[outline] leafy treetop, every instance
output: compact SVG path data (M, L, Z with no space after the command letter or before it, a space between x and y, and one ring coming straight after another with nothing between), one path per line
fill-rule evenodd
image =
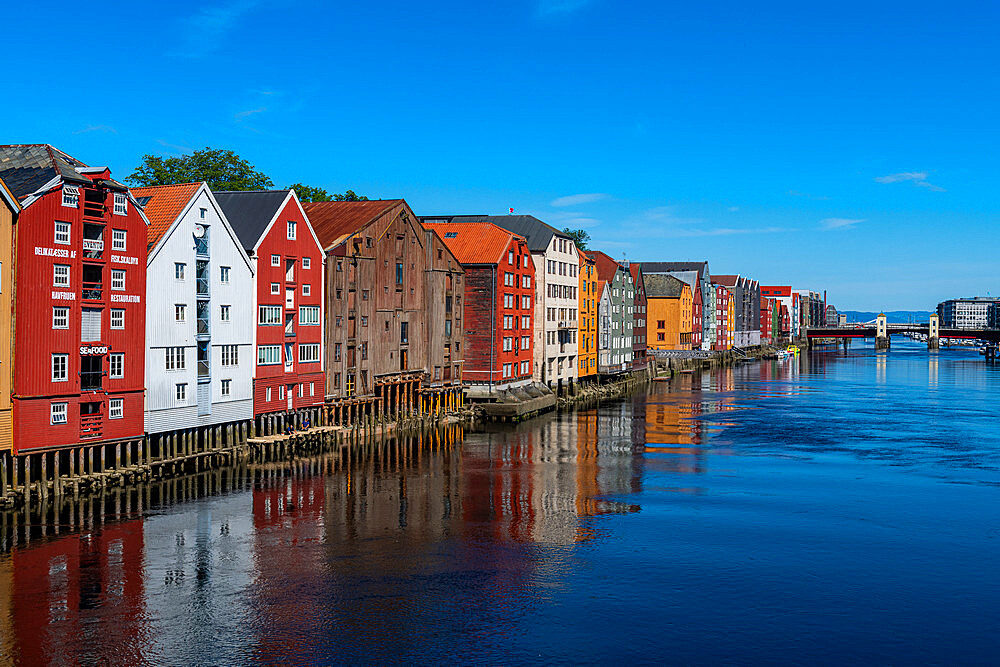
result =
M564 228L562 231L573 239L578 250L584 251L588 250L588 244L591 238L588 232L582 229L578 229L574 230L569 228Z
M131 185L135 187L156 186L205 181L213 191L234 191L268 189L274 186L272 180L234 152L230 150L207 148L193 151L190 155L183 155L179 157L168 157L144 155L140 164L126 180Z
M345 194L337 193L330 194L325 189L306 185L299 183L288 185L289 189L294 189L301 202L309 202L338 201L368 201L368 197L358 195L352 190L347 190Z

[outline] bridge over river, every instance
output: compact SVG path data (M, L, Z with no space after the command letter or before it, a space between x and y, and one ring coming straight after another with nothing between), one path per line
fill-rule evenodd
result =
M989 343L989 348L995 349L1000 343L1000 329L965 329L940 327L937 314L930 316L930 321L925 324L889 324L884 315L880 315L873 323L869 323L831 327L809 327L806 331L806 338L810 340L821 339L841 339L846 343L852 338L874 338L876 342L876 349L889 349L892 335L921 334L927 337L928 349L937 349L941 338L952 339L979 340Z

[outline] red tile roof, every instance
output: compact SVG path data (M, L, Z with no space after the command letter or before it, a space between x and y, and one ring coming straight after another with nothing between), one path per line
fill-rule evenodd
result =
M731 287L735 286L737 281L739 277L738 275L718 275L714 274L710 276L713 283L719 284L724 286Z
M524 238L492 223L486 222L463 222L461 223L425 223L424 227L435 232L442 240L459 262L463 264L498 264L510 245L512 239L522 239Z
M336 245L346 237L360 230L387 210L405 201L401 199L385 200L306 202L301 203L323 249Z
M147 237L147 247L152 249L177 218L202 184L198 182L192 183L150 187L134 188L129 189L135 198L151 197L144 207L144 212L149 222Z
M599 276L602 282L613 281L616 273L622 266L608 255L601 251L594 250L592 251L587 251L588 255L595 261Z

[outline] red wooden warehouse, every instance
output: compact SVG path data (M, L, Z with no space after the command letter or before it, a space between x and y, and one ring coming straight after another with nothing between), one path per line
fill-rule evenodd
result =
M532 376L532 345L534 321L534 265L526 240L520 236L491 223L472 222L423 225L439 235L465 271L464 316L466 353L463 380L468 385L488 392L530 384Z
M214 193L227 218L255 265L257 318L254 383L254 415L290 412L323 404L325 380L323 365L323 296L324 254L316 236L293 190Z
M90 167L47 144L0 146L0 175L21 203L22 210L15 229L16 266L15 305L14 452L134 439L143 435L143 412L147 221L124 186L112 180L107 167Z

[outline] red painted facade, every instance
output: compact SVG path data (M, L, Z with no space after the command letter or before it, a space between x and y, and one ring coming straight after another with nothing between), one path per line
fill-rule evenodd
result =
M322 405L325 394L325 377L323 365L323 328L324 254L306 217L293 193L284 203L270 227L265 231L256 248L257 263L256 274L257 301L258 305L254 383L254 416ZM262 306L281 306L282 320L277 324L262 324ZM320 307L317 324L303 324L300 320L300 306ZM280 346L279 364L261 363L261 347ZM315 345L319 347L318 359L313 362L300 362L301 345ZM289 222L295 222L295 239L289 238ZM272 286L277 285L276 295Z
M17 279L15 285L15 375L13 384L14 404L14 451L136 438L143 436L147 223L132 201L126 198L124 214L115 213L115 192L102 184L111 177L107 171L87 174L93 184L79 187L77 206L64 206L61 186L33 201L22 211L15 232ZM126 193L118 189L119 200Z
M767 343L771 341L773 336L773 319L774 315L773 311L775 300L762 297L760 299L760 337L762 343Z
M633 368L640 368L647 363L647 326L646 319L647 301L640 263L633 263L628 267L635 287L634 292L634 302L632 339L633 357L632 364Z
M700 274L699 274L692 289L692 349L700 349L703 339L703 299L702 290L700 284Z

